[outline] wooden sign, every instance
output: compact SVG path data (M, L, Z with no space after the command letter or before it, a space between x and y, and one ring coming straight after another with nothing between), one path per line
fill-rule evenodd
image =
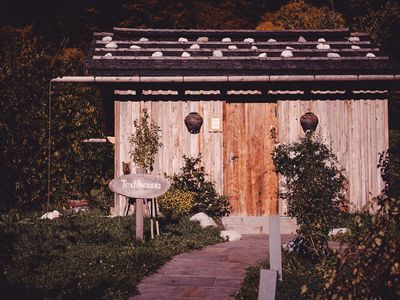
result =
M120 176L114 179L109 183L109 187L113 192L127 197L134 198L138 198L149 199L158 197L162 195L169 189L170 185L169 181L165 178L160 176L156 176L147 174L130 174L126 175Z

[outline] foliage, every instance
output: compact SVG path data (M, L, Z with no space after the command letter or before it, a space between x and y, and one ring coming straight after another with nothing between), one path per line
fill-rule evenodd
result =
M191 222L185 219L176 224L161 224L163 235L155 240L149 240L149 219L145 220L146 243L134 240L134 216L111 218L86 214L66 216L54 220L20 219L3 216L0 225L1 244L0 249L0 290L3 299L37 299L41 298L60 299L125 299L136 291L135 286L143 276L153 271L176 254L200 248L221 241L218 230L209 228L203 229L195 222Z
M400 296L400 264L399 260L400 244L400 196L391 194L388 175L390 163L388 155L381 156L380 165L383 179L385 180L386 186L382 194L376 198L376 202L378 210L373 216L369 215L367 222L361 217L356 217L356 223L360 230L358 235L355 235L348 248L345 252L339 255L338 259L334 263L328 264L324 267L326 270L324 278L325 282L323 291L314 295L315 298L324 299L337 299L341 298L346 299L350 298L359 299L398 299Z
M269 12L264 15L257 27L258 30L267 30L290 29L317 29L340 28L344 27L345 21L342 15L339 13L334 12L325 6L319 8L307 3L302 0L296 0L282 6L279 10L273 12Z
M221 217L227 215L231 212L231 207L227 198L225 195L219 195L216 190L215 183L206 179L206 174L204 166L201 165L201 153L197 158L191 157L183 156L184 162L179 174L175 174L169 178L172 179L171 188L176 189L193 192L194 194L194 203L192 212L194 213L203 212L212 217Z
M344 187L346 180L333 153L323 144L315 140L309 135L297 142L287 145L278 145L274 151L273 158L277 172L284 176L286 181L280 193L282 199L287 200L288 206L288 216L296 218L299 225L298 234L305 238L305 245L311 256L317 256L326 255L328 236L329 232L334 226L338 216L341 210L346 210L348 205L344 195Z
M237 293L235 297L236 300L257 300L258 298L260 275L261 269L269 269L269 264L267 260L262 263L248 267L246 271L245 277L241 285L240 289Z
M169 189L165 194L158 198L158 204L159 202L161 212L169 218L183 216L188 215L192 211L193 207L194 193L177 189Z
M161 136L159 135L160 129L153 121L149 120L149 116L146 110L140 120L134 120L135 132L131 135L130 142L133 147L132 151L130 152L132 161L140 167L145 169L150 172L154 171L153 170L153 166L158 149L163 144L159 141Z
M282 254L282 281L278 281L277 292L277 299L309 299L304 291L307 289L307 291L317 291L322 289L323 281L318 269L318 264L312 261L300 256L293 252L283 251ZM269 265L268 261L265 261L260 264L252 266L248 268L240 289L236 296L236 300L247 299L258 299L260 275L261 269L268 269Z
M111 178L113 169L112 145L85 145L81 143L83 139L102 135L103 125L97 121L102 119L100 100L97 89L82 85L53 85L52 106L50 157L51 163L50 186L50 203L47 202L48 156L49 138L48 134L49 86L50 79L65 74L81 73L82 53L76 49L63 48L58 50L42 43L33 33L31 27L19 29L5 27L0 30L0 71L1 107L2 113L0 119L0 146L2 154L0 158L1 178L2 184L0 188L0 210L5 211L12 209L28 211L42 208L46 206L61 206L73 191L79 191L83 197L96 201L89 195L92 190L101 189L105 192L106 182ZM107 198L112 199L108 193Z
M348 13L348 18L351 19L351 27L356 30L367 32L371 35L372 40L379 46L384 48L389 53L399 60L400 44L400 2L396 0L350 0L347 15Z

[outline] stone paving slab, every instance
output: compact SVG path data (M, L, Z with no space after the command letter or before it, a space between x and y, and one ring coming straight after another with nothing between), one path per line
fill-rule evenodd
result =
M244 235L240 241L222 243L206 247L206 248L178 255L168 262L155 273L143 279L137 286L140 294L131 298L133 300L189 300L205 299L209 300L234 299L235 296L245 276L246 268L262 261L268 258L268 235ZM288 241L294 236L290 235L282 235L282 244Z

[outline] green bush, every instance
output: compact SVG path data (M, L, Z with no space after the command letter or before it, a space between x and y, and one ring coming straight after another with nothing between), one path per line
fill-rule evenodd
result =
M144 111L143 116L138 120L134 120L135 132L131 136L129 141L133 147L132 151L130 153L132 161L138 166L150 172L154 171L153 170L153 165L155 160L155 156L162 145L160 141L160 127L153 122L148 115L147 111Z
M158 198L158 202L162 213L169 218L174 217L178 217L188 215L192 211L193 207L193 203L194 195L193 193L177 189L169 189L165 194Z
M391 194L390 183L388 176L391 166L388 156L383 156L380 162L381 169L386 185L381 195L376 198L378 211L372 215L356 216L355 223L358 228L357 234L353 234L353 238L345 252L341 253L336 261L329 262L324 266L325 272L324 276L325 282L323 290L313 295L314 298L323 299L400 299L400 263L399 259L400 247L400 196Z
M194 213L203 212L212 217L220 217L231 214L231 207L228 198L224 195L219 195L216 190L214 183L206 179L206 174L204 166L201 165L201 153L197 158L184 156L184 163L179 174L175 174L171 177L172 181L171 187L174 189L178 189L195 193L194 194L194 203L192 211Z
M297 142L287 145L280 145L276 147L273 157L277 172L284 176L286 181L280 193L281 198L287 200L288 206L288 215L296 218L299 225L298 234L305 238L305 245L310 255L314 257L327 255L328 247L327 242L329 238L328 233L335 225L342 210L347 210L348 202L345 198L344 188L346 180L333 153L323 144L314 140L310 135Z
M222 241L216 228L202 229L197 223L184 219L175 224L168 224L162 221L161 226L162 235L154 240L149 239L149 220L145 219L145 242L135 241L135 216L111 218L87 214L78 214L51 220L25 219L19 220L4 216L0 223L0 291L3 299L125 299L136 292L135 286L142 277L156 269L176 254L189 251Z

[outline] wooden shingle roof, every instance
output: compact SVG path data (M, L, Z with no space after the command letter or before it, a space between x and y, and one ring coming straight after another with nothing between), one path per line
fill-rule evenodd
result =
M361 33L351 33L348 29L330 30L297 30L275 31L237 30L175 30L114 28L112 32L106 32L94 33L94 37L85 66L87 75L94 76L230 76L285 75L356 75L399 74L399 66L395 64L377 48L372 45L367 34Z

